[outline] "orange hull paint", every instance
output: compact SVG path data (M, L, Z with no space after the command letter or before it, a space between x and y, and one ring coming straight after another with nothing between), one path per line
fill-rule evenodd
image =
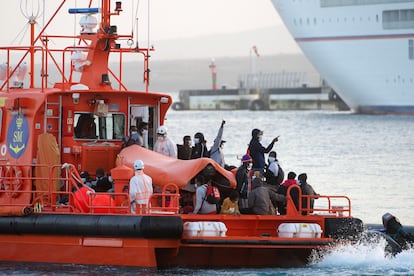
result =
M167 94L149 92L149 54L154 49L134 47L134 34L121 35L116 25L111 25L111 17L122 15L122 7L111 9L111 0L78 0L75 5L83 8L72 9L73 1L61 0L55 12L38 35L34 34L36 19L30 20L31 28L30 46L0 46L0 57L7 57L0 69L0 261L85 264L147 267L192 266L227 267L272 267L305 265L312 250L328 247L339 240L359 234L361 222L351 217L351 201L345 196L318 196L318 203L325 202L321 208L310 210L310 206L295 206L288 191L286 216L272 215L180 215L180 190L210 164L214 169L212 180L224 197L236 186L235 174L225 170L209 158L185 161L162 156L150 150L157 137L156 131L164 122L166 114L172 103L172 97ZM145 172L152 177L155 194L148 199L150 204L141 208L142 216L132 214L130 208L129 181L133 173L132 164L137 158L145 162ZM130 91L123 82L123 57L126 53L143 56L145 91ZM88 179L82 180L80 172L87 171L93 178L98 168L102 168L106 174L112 174L114 192L96 192L86 185ZM79 34L52 35L49 26L62 13L66 23L83 15L88 15L88 24L78 27ZM281 237L276 229L283 223L319 227L322 232L308 238L298 237L292 232L292 238ZM145 148L135 145L122 149L123 140L132 126L137 126L143 122L147 123L148 131L144 143ZM226 227L226 232L202 229L185 232L187 226ZM29 75L24 75L24 64L30 68ZM301 215L305 212L314 211L315 215ZM341 200L337 206L331 206L337 200ZM89 9L96 5L102 9ZM51 85L53 79L60 81ZM55 45L64 45L56 50ZM56 72L60 75L51 77Z

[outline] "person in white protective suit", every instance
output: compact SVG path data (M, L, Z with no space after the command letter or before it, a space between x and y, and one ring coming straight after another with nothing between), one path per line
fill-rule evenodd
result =
M152 178L144 173L144 164L142 160L136 160L134 163L134 176L130 180L129 187L129 191L131 206L131 213L139 213L141 214L146 213L149 207L150 199L153 193Z

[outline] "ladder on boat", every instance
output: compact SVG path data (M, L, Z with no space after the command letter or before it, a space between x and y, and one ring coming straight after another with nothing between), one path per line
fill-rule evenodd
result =
M61 96L59 96L59 100L57 102L51 101L50 102L47 96L46 98L44 115L44 133L49 133L55 136L56 137L59 148L61 147L61 134L60 136L61 131L62 119L61 115L62 109L62 100Z

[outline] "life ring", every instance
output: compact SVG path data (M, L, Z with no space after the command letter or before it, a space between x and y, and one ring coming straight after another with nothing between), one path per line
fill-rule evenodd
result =
M4 169L4 175L2 178L3 180L1 184L3 189L8 197L12 197L14 198L18 197L20 193L18 192L22 189L23 185L23 174L21 168L17 166L13 166L9 165L2 168L2 172Z

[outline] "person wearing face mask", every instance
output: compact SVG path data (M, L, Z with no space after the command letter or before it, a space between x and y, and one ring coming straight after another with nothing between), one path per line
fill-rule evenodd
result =
M130 128L130 135L123 138L122 148L127 147L135 144L139 145L139 134L136 126L132 125Z
M274 145L274 143L278 141L278 137L274 138L270 144L265 148L261 143L262 137L264 132L258 129L253 129L252 132L252 137L249 144L248 151L253 161L253 171L259 171L263 176L264 172L265 162L265 158L264 154L269 153L272 149Z
M187 135L183 137L183 144L181 145L177 144L178 155L178 159L184 160L188 160L191 159L192 149L192 143L191 136Z
M277 154L274 150L269 153L268 159L268 163L265 167L265 172L264 174L266 181L267 184L272 186L276 189L283 182L284 178L284 172L279 163L279 162L277 158Z
M194 135L194 145L192 149L192 154L191 159L195 159L203 157L209 157L209 154L206 145L207 141L205 140L204 135L200 132L199 132Z
M140 122L138 126L138 137L137 144L141 146L146 147L145 139L147 135L148 131L148 123L146 122Z
M248 193L250 192L251 188L251 181L250 172L252 165L252 159L250 155L246 154L242 157L241 161L242 163L238 168L236 174L236 191L239 193L240 197L238 202L240 211L242 213L248 213Z
M175 143L168 137L167 136L167 128L164 126L160 126L157 130L157 140L155 143L154 147L154 151L159 153L173 158L177 158L177 147Z
M226 141L222 140L223 133L225 121L223 120L222 119L221 125L218 132L213 145L210 150L210 158L217 162L220 166L224 168L225 166L224 155L222 151L223 145Z

